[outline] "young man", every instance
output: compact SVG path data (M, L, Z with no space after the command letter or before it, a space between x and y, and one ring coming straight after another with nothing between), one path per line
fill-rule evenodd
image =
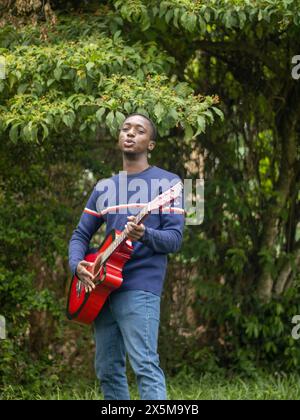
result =
M94 323L96 348L95 363L96 374L100 381L104 398L108 400L130 400L126 374L126 352L136 376L141 400L162 400L167 399L164 373L160 367L157 346L160 316L160 302L167 263L167 254L180 250L184 223L184 210L173 205L173 212L153 212L139 225L135 224L135 216L141 209L141 201L135 200L137 185L145 191L139 191L145 204L168 188L162 186L164 181L171 182L170 187L180 180L177 175L148 164L148 153L154 149L156 142L156 127L152 121L141 114L132 114L125 119L119 134L119 145L123 158L123 172L97 184L90 197L77 227L74 231L69 246L69 262L72 273L76 273L88 292L94 288L93 275L85 268L92 263L82 260L88 251L90 240L102 223L106 222L106 233L113 229L122 231L125 227L128 238L132 241L134 249L132 255L123 268L123 282L120 288L111 293ZM161 182L159 190L152 192L155 185L155 181ZM126 175L126 184L120 174ZM110 188L114 197L107 193Z

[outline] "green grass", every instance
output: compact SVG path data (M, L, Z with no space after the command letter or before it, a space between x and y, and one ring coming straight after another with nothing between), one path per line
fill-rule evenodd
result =
M168 388L168 396L169 400L268 400L300 400L300 377L295 375L281 377L269 375L260 376L255 379L243 379L239 377L235 377L228 379L211 375L205 375L197 379L191 376L185 377L181 375L176 378L170 378L167 380ZM26 388L19 386L6 386L0 395L0 399L64 400L99 400L103 399L98 387L97 383L92 384L78 383L74 384L54 385L44 385ZM131 399L139 399L137 388L133 385L131 388Z

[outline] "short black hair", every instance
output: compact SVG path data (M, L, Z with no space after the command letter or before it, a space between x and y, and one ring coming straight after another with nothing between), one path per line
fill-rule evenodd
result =
M151 135L151 139L152 141L156 141L157 137L157 130L156 126L152 120L150 118L143 114L139 113L133 113L127 116L126 117L124 121L130 117L133 116L137 115L142 117L148 120L151 126L152 131Z

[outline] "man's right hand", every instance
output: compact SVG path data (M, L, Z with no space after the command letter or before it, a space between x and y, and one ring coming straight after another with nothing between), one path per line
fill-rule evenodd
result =
M78 263L76 270L76 275L83 284L86 292L90 292L96 287L93 281L94 275L85 268L85 267L89 267L94 265L92 264L94 263L83 260Z

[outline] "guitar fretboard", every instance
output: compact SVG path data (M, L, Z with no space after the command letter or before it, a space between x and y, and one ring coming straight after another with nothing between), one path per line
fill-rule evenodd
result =
M117 248L126 238L125 229L124 229L121 234L116 237L115 239L108 247L103 253L101 257L101 262L102 264L106 262L107 260ZM135 223L137 224L149 213L148 208L148 204L135 216L136 220Z

